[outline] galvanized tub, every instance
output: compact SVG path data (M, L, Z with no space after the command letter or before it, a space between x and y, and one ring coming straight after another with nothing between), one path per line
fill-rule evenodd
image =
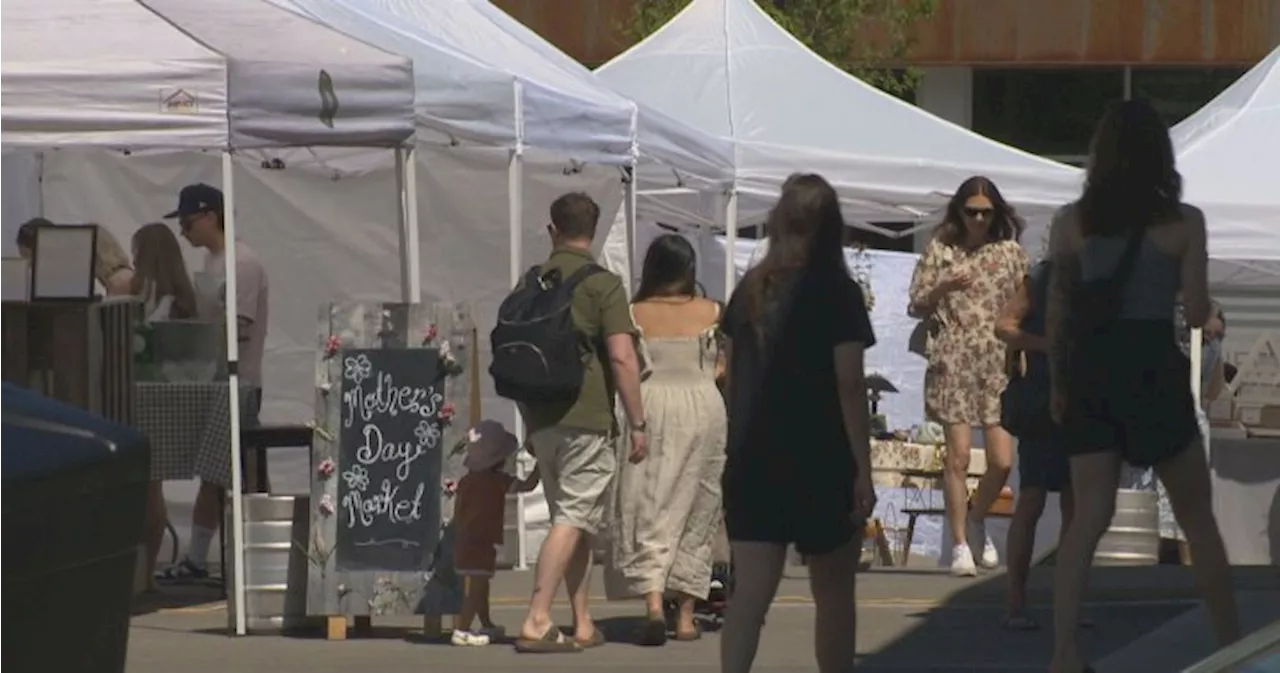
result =
M1154 565L1158 563L1160 542L1158 497L1155 490L1135 489L1119 489L1117 493L1116 509L1110 526L1099 542L1094 557L1094 566L1139 566Z
M310 521L309 496L287 496L263 494L244 494L243 499L245 554L246 629L251 633L277 634L302 629L306 623L306 606L309 562L306 553ZM234 589L235 565L229 554L225 572L228 595L228 623L230 630L235 628L236 597ZM234 528L232 524L232 509L228 503L226 520L229 549L235 549Z

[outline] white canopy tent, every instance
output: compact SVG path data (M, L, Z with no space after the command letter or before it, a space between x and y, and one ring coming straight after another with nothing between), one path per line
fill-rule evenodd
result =
M704 134L607 89L591 73L494 7L471 0L441 0L426 3L401 0L323 2L319 0L277 0L347 33L418 58L419 120L425 123L422 111L440 108L434 92L449 89L438 82L441 78L456 82L455 65L465 62L469 77L480 77L486 95L471 98L468 109L455 113L468 121L471 134L464 136L485 145L511 148L513 175L518 174L524 149L537 148L560 152L577 162L623 166L647 188L683 189L691 193L722 191L732 179L732 147L726 140ZM513 257L513 281L524 270ZM477 92L468 80L467 92Z
M712 202L726 190L732 179L731 146L726 140L708 136L609 90L594 75L490 5L466 0L439 0L424 3L405 0L354 1L274 0L338 29L415 59L418 88L417 106L420 138L435 133L507 150L508 249L506 282L491 274L470 285L469 293L485 287L485 301L477 302L477 319L482 332L491 326L501 297L541 255L540 246L528 244L530 235L543 244L546 208L530 211L528 204L542 201L541 195L525 193L530 174L540 170L531 160L539 151L556 153L566 158L566 168L544 165L540 169L571 174L594 165L613 166L622 198L621 219L632 243L625 248L633 256L638 187L710 194ZM491 391L485 379L482 397L486 415L520 424L514 408ZM470 238L485 224L458 220ZM619 208L605 200L602 209L608 219ZM429 286L444 286L450 279L436 279ZM522 566L527 557L521 549L516 561ZM487 344L481 344L482 362L487 360ZM465 91L458 91L458 82L466 82ZM429 273L440 265L426 264ZM460 248L449 254L466 255Z
M1280 48L1276 48L1262 61L1206 105L1170 130L1184 182L1185 198L1207 212L1210 258L1232 264L1214 264L1211 275L1215 284L1246 285L1280 285L1280 165Z
M917 220L942 206L962 180L977 173L993 178L1007 199L1026 210L1050 210L1074 198L1079 189L1079 170L999 144L945 121L863 83L814 54L764 13L753 0L695 0L661 29L596 71L615 90L651 105L706 132L731 138L735 144L736 191L740 194L738 219L744 224L761 220L785 177L796 171L819 172L839 190L847 216L856 221ZM726 290L734 280L726 276Z
M401 145L413 135L411 63L256 0L208 0L196 6L177 0L68 0L52 3L36 0L11 0L3 24L3 141L6 149L42 150L83 147L111 150L168 149L213 149L222 151L222 184L225 197L225 231L228 241L236 240L232 151L252 148L321 145L395 148L402 165ZM232 465L240 464L239 397L235 245L228 245L225 253L226 301ZM245 633L242 489L240 470L232 469L232 497L237 635ZM401 282L406 301L417 301L416 245L405 245ZM401 206L404 237L415 244L416 223ZM400 204L411 203L414 196L401 192Z

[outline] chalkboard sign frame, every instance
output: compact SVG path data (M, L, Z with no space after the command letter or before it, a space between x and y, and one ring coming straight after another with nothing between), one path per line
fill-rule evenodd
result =
M471 357L474 331L469 306L454 304L416 305L400 303L341 303L323 306L320 310L317 341L315 438L311 458L311 536L307 543L308 570L307 611L310 616L438 615L457 614L461 594L457 576L452 571L445 524L452 516L452 497L443 484L458 479L463 472L460 455L452 451L465 434L470 413ZM339 499L343 364L342 351L365 349L424 349L445 349L451 357L440 364L442 373L449 369L440 386L446 403L453 406L452 422L443 424L439 448L441 481L432 492L439 498L440 540L423 558L423 567L412 570L366 568L351 570L339 568L336 555L341 503Z

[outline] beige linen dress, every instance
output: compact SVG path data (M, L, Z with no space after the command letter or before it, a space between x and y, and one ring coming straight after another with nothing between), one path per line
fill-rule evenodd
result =
M611 507L609 549L605 577L606 593L610 599L637 597L649 592L680 592L705 599L710 589L713 546L722 520L721 478L724 466L727 437L727 417L724 401L714 381L718 350L713 327L694 337L641 338L642 351L650 370L641 387L648 430L648 458L636 465L626 459L630 444L626 437L619 443L619 468Z
M972 251L946 244L934 237L915 268L909 292L912 308L920 305L937 286L953 273L967 272L973 280L969 288L944 295L929 316L916 316L931 321L925 352L928 363L925 378L925 412L929 419L945 425L960 424L974 426L998 425L1001 419L1000 396L1007 383L1006 346L995 336L995 323L1004 306L1028 271L1028 259L1021 246L1012 240L989 243Z

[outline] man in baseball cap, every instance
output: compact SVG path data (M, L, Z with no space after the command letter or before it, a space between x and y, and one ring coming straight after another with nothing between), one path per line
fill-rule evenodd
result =
M242 427L258 426L262 395L262 370L268 319L268 284L264 266L254 252L242 242L236 240L236 287L240 382L247 388L241 407ZM178 219L181 234L191 245L208 251L202 273L197 275L197 290L201 288L200 277L206 278L210 305L218 311L201 312L203 320L221 320L225 311L225 250L228 243L224 230L224 200L222 191L208 184L196 183L180 189L177 209L165 215L166 219ZM220 523L220 495L231 483L231 461L229 455L196 460L195 471L201 482L192 514L192 532L186 556L178 563L161 573L160 580L202 580L208 577L207 558L211 541ZM252 479L256 472L250 459L246 477Z

